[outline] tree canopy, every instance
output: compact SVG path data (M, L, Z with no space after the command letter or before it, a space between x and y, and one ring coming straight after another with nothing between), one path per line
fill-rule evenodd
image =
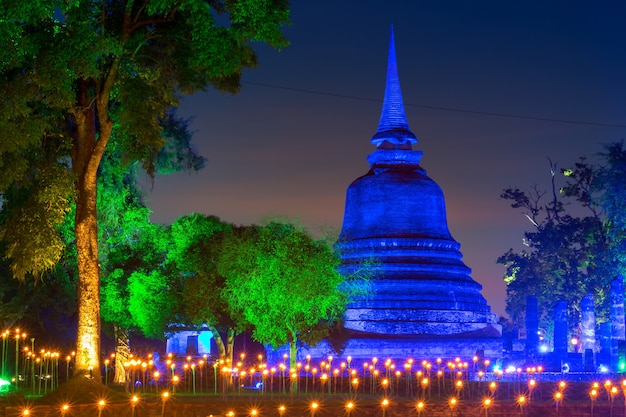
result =
M223 248L222 244L226 237L233 233L233 226L214 216L207 216L195 213L179 218L172 224L170 238L172 243L168 252L168 263L171 267L174 275L178 276L182 283L181 301L185 318L185 324L198 326L207 325L212 332L219 351L220 358L232 360L234 337L236 331L243 329L231 315L228 307L222 296L225 284L225 278L217 272L217 266L221 256ZM220 333L226 334L226 344Z
M278 347L289 343L292 365L295 366L296 346L301 334L313 330L322 323L341 319L349 296L340 288L346 279L336 270L340 260L328 242L312 238L308 233L290 224L270 223L243 237L234 235L225 244L224 253L218 266L219 272L226 277L226 288L223 295L231 309L251 324L253 337L259 342Z
M75 202L74 227L78 274L78 322L76 363L78 373L99 368L100 344L100 304L97 205L97 178L101 160L115 131L121 151L128 162L139 161L150 175L155 173L157 156L164 144L162 120L167 117L167 111L178 106L180 93L189 93L212 86L224 91L237 92L242 69L257 65L251 42L265 42L277 48L287 45L280 30L288 20L287 0L180 0L81 0L75 1L43 0L35 2L1 2L0 7L0 38L4 45L0 53L0 112L4 115L0 120L0 168L3 173L0 183L3 204L11 206L12 217L4 224L2 237L13 274L20 279L29 274L38 275L54 266L64 249L57 229Z
M626 153L621 142L605 145L604 152L599 154L599 163L590 163L584 156L570 168L560 169L550 161L551 187L547 192L535 187L528 191L517 189L505 189L500 197L511 201L512 208L521 209L532 225L532 230L524 234L524 250L518 251L510 250L499 258L497 262L506 266L507 302L506 310L515 325L523 327L525 312L526 295L537 296L540 316L540 325L549 332L552 326L553 311L557 301L564 300L568 302L572 328L579 322L581 298L588 294L593 294L599 322L608 320L610 282L623 275L626 270L626 233L626 224L623 219L626 215Z

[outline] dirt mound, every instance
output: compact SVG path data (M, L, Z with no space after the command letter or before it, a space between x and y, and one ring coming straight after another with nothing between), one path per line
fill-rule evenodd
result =
M107 387L97 380L88 378L84 376L76 376L68 381L60 385L57 389L41 398L37 402L41 404L48 404L53 405L66 403L71 404L95 404L104 399L108 403L118 401L126 401L128 396L123 393L114 390Z

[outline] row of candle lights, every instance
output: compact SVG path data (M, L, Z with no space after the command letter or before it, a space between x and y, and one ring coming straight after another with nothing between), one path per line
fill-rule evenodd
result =
M330 356L319 363L319 367L312 366L311 357L306 356L306 363L299 362L294 369L287 367L288 356L284 354L282 363L272 367L263 362L263 356L259 355L257 364L245 371L244 366L245 354L240 354L241 360L232 367L223 361L216 361L206 368L214 368L215 391L217 394L217 375L236 383L241 392L242 383L248 376L252 384L255 377L261 380L263 385L267 377L279 376L284 388L286 381L297 382L304 376L308 387L308 376L312 377L312 389L315 389L315 378L318 373L323 394L325 382L331 394L331 379L336 390L337 377L341 379L340 387L342 387L344 375L350 378L347 387L356 394L361 381L370 376L370 393L375 394L377 385L385 395L389 395L394 383L398 384L402 378L406 378L407 394L412 395L412 367L419 364L409 358L398 371L394 362L390 360L383 361L384 369L379 369L378 359L374 358L362 364L363 370L361 375L353 366L350 356L333 369L332 365L334 358ZM433 375L445 387L447 374L451 382L449 390L455 389L458 396L450 398L450 406L454 406L460 397L465 385L464 381L470 379L470 370L480 382L492 378L496 380L489 383L490 397L484 399L484 406L489 406L493 401L498 379L513 375L518 383L523 379L527 379L526 395L520 395L517 400L520 406L529 402L538 379L543 370L541 366L506 370L496 369L489 373L490 361L474 357L472 366L459 358L446 362L439 358L433 362L421 361L421 368L415 372L415 384L422 387L422 395L429 389ZM37 356L34 347L34 339L31 338L31 347L23 346L24 366L25 375L30 360L34 385L35 364L39 366L39 375L45 375L45 390L50 378L52 390L58 382L58 368L60 353L42 349ZM147 360L137 359L132 354L130 360L123 364L133 381L139 372L143 379L142 386L146 386L146 377L152 377L155 383L155 393L159 388L158 382L160 375L159 371L154 371L155 364L149 354ZM184 379L192 373L194 394L196 392L195 377L196 367L201 371L201 381L204 377L203 368L210 363L206 355L195 363L189 355L182 365ZM3 341L2 364L4 373L8 354L8 342L14 338L18 352L20 340L26 340L27 334L19 329L2 332ZM608 379L604 384L607 399L611 402L623 391L626 406L626 380L622 381L622 390ZM173 394L181 377L176 374L176 360L172 354L168 354L166 364L171 371L169 383ZM602 397L598 382L594 382L589 394L592 404ZM559 389L554 395L555 405L563 401L563 389ZM66 373L69 378L69 365L74 356L73 352L66 356ZM112 353L111 358L104 361L106 374L109 364L116 356ZM20 382L17 370L14 379L16 386ZM18 355L16 355L16 369L19 370ZM561 381L559 387L564 388L565 382ZM42 378L38 378L40 392ZM108 381L108 374L104 379Z
M30 388L33 393L44 394L49 390L53 390L59 385L59 364L61 360L61 354L57 351L43 349L35 350L35 338L30 337L30 347L26 342L28 334L19 328L6 330L0 334L2 338L2 352L0 373L4 381L10 380L16 388ZM9 375L9 356L11 348L9 345L11 340L15 340L15 363L13 374ZM70 374L70 364L75 358L75 351L66 356L66 374L68 379ZM27 379L31 383L26 383ZM22 340L22 346L19 345Z
M461 401L463 389L466 383L464 378L469 378L467 362L462 362L458 358L444 364L439 358L435 361L437 365L435 371L431 362L425 361L421 362L422 368L414 373L416 377L422 377L420 384L426 388L430 383L430 375L433 371L438 379L444 379L446 370L458 394L449 398L448 404L452 409ZM368 375L376 380L386 395L394 377L401 378L403 375L410 378L413 361L409 360L404 365L405 372L395 371L395 365L390 360L384 361L384 373L377 368L378 360L374 357L370 363L363 363L363 379ZM265 375L277 373L286 373L286 360L277 367L268 368L268 364L261 362L263 357L259 356L259 364L247 371L239 370L243 365L244 355L234 368L222 367L222 374L234 378L245 378L248 374L252 377L256 374ZM330 375L342 377L347 370L352 379L350 386L358 387L358 371L351 368L350 361L341 363L338 368L331 369L332 358L328 357L328 362L322 360L318 368L327 372L321 372L320 381L327 381ZM542 367L526 368L525 373L529 376L526 393L517 397L517 404L522 407L530 402L533 389L538 385L535 377L541 375ZM621 381L622 391L618 386L608 379L602 384L607 392L606 397L611 402L623 391L626 407L626 380ZM314 377L318 369L311 366L310 357L305 364L298 364L296 368L288 370L290 378L301 378L301 372ZM126 369L137 367L145 371L155 365L151 358L146 361L132 358L124 364ZM490 394L481 401L486 411L496 400L495 393L498 385L495 380L488 383ZM173 355L169 355L166 363L171 369L172 392L174 395L178 375L175 374L176 364ZM566 382L561 380L554 395L554 402L557 409L563 401ZM594 382L589 392L592 406L602 396L599 382ZM518 367L514 372L497 370L491 374L496 380L506 374L516 375L518 382L523 371ZM486 372L489 362L484 361L485 368L475 373L479 382L490 374ZM196 368L196 363L191 363L191 357L187 357L182 367L185 371ZM426 406L425 399L416 403L416 410L420 413ZM354 401L348 401L345 406L348 413L357 406ZM383 409L391 404L389 398L385 397L380 404ZM43 356L58 358L59 354L42 351ZM69 404L61 405L62 416L69 411ZM170 392L166 391L161 394L164 406ZM138 403L139 397L133 395L131 402L133 407ZM311 406L312 414L320 405L315 401ZM208 363L205 358L197 363L200 368ZM99 410L103 409L106 403L101 399L98 404ZM253 408L248 415L258 415L259 411ZM30 415L30 410L25 408L22 415ZM215 362L212 367L217 370L218 365L225 363ZM158 379L158 371L155 371L155 379ZM286 409L282 406L281 416Z
M311 366L311 357L307 356L305 365L298 363L296 369L290 369L287 373L287 354L283 356L284 361L276 367L269 367L262 362L263 356L259 355L258 365L245 371L243 364L246 355L242 353L240 362L233 367L229 367L222 361L213 362L215 379L218 373L241 379L249 375L252 380L257 372L262 378L279 374L284 379L287 375L294 379L304 371L305 377L311 376L314 384L316 373L320 374L319 380L323 383L333 378L341 377L342 382L347 370L352 382L349 386L358 385L356 369L351 369L351 357L340 363L338 368L332 369L333 356L328 356L328 362L321 361L319 369ZM41 391L41 380L45 382L44 388L47 392L49 380L51 390L58 384L59 373L58 369L60 353L42 350L39 356L35 353L34 338L30 338L32 347L24 346L24 376L28 375L28 366L32 377L33 390L35 390L35 369L39 366L39 391ZM138 372L141 376L141 386L146 387L146 378L152 378L156 389L160 377L167 378L153 369L154 364L150 354L147 360L135 359L131 354L131 359L123 364L129 378L135 381ZM27 334L18 328L2 332L3 341L2 372L4 376L6 364L8 341L15 338L16 344L16 357L15 376L12 378L17 388L20 382L18 349L20 340L26 340ZM445 370L450 374L451 379L455 378L453 371L457 373L456 378L461 378L464 372L468 380L470 367L467 362L461 362L460 357L443 365L441 358L436 360L437 369L436 376L445 383ZM206 354L197 364L188 356L183 366L184 377L191 371L193 391L196 392L195 373L196 367L200 369L201 384L204 377L203 367L208 361ZM384 363L384 381L389 381L395 377L399 380L403 375L401 370L395 370L395 364L387 359ZM382 375L377 368L378 358L372 358L371 364L363 363L363 378L369 371L372 381ZM483 379L490 364L489 360L480 361L474 356L472 370L476 371L479 379ZM167 365L171 370L170 384L174 390L181 377L175 373L175 361L172 354L168 354ZM430 379L433 365L427 361L422 361L422 369L415 373L415 378L423 378L422 382ZM116 354L112 354L111 359L107 358L104 362L105 372L105 383L108 383L109 364L114 360ZM404 376L410 379L413 360L409 359L404 365ZM75 356L73 352L66 356L66 378L70 376L70 363ZM541 367L527 369L527 374L541 373ZM503 376L503 371L497 370L493 373L497 378ZM522 369L517 369L518 377Z
M263 384L268 378L272 386L274 377L280 378L282 382L304 378L307 385L310 376L314 387L317 376L319 383L324 384L332 380L336 386L337 380L343 385L344 378L350 378L350 387L358 387L359 381L359 371L351 367L351 359L340 363L338 367L332 368L333 356L328 356L328 362L322 360L318 367L312 366L310 356L306 358L306 364L298 362L295 368L288 368L286 355L282 364L270 367L267 363L263 363L263 356L259 355L257 364L246 369L244 362L245 355L241 354L242 360L231 366L225 361L216 361L212 365L216 379L218 374L222 377L238 380L240 388L248 377L252 387L256 378ZM150 354L146 360L132 358L123 364L131 379L140 378L144 387L147 378L151 378L157 387L160 377L174 388L180 382L181 378L176 372L176 361L172 354L168 354L165 366L171 370L169 377L154 369L155 365ZM398 384L399 380L406 376L408 385L412 384L414 360L410 359L404 364L404 372L395 369L396 365L390 360L384 361L384 370L377 368L378 358L372 358L371 363L363 363L363 371L361 378L371 377L370 391L374 390L373 383L382 377L382 388L391 388L394 382ZM429 361L421 361L421 369L415 372L415 380L425 385L431 380L433 371L437 379L445 385L445 376L449 374L452 381L465 378L469 379L468 363L457 358L443 365L441 358L436 360L436 372ZM206 356L196 364L189 355L182 366L183 378L187 378L190 371L193 381L193 387L195 393L195 373L196 367L202 372L207 361ZM490 364L489 360L484 360L485 368L478 371L477 375L480 380L487 377L486 369ZM526 371L532 375L542 372L542 367L530 368ZM493 374L497 378L501 378L505 374L501 371L497 371ZM105 374L108 374L109 359L105 363ZM200 373L202 379L205 374Z
M306 364L298 363L295 369L290 369L287 374L287 357L276 367L268 367L259 354L259 363L247 370L243 370L245 355L241 354L241 360L234 367L222 366L221 376L230 379L240 392L246 377L250 378L251 384L254 378L258 378L264 383L267 377L277 374L282 377L282 385L285 381L298 382L304 377L308 385L308 376L313 378L312 388L315 387L315 375L320 372L319 379L323 395L326 382L330 392L330 379L334 378L336 394L336 384L338 377L342 380L347 371L350 381L348 385L352 394L357 395L359 383L367 378L368 374L371 378L370 393L374 394L378 391L373 387L378 386L385 395L389 395L395 379L396 385L402 377L407 377L407 387L411 387L411 371L414 361L408 360L404 365L405 372L394 371L395 366L391 360L384 361L384 372L377 370L378 359L373 358L371 364L363 363L363 373L360 378L356 369L352 369L350 360L341 363L338 368L331 368L333 358L329 357L328 362L322 361L319 365L319 369L311 366L311 358L307 357ZM435 361L436 371L429 361L421 361L421 369L415 372L416 384L422 388L422 398L428 392L430 398L431 371L436 375L438 382L445 383L446 369L452 382L448 391L456 390L457 396L452 398L457 401L465 391L465 387L469 379L468 364L457 358L444 364L440 358ZM517 393L522 391L521 375L525 372L520 368L510 371L497 370L492 373L485 372L490 362L485 359L483 368L475 372L479 384L486 381L490 395L485 401L485 406L489 406L494 400L498 382L506 375L514 375L517 382ZM531 402L533 390L537 387L538 379L543 371L542 366L525 368L527 379L524 395L519 395L517 400L520 406ZM173 393L179 380L175 372L176 365L172 355L168 355L167 364L171 366L171 381ZM607 399L612 401L621 390L608 379L604 384L607 388ZM565 382L561 381L554 398L557 404L562 401ZM134 365L146 370L146 364L152 365L152 361L144 362L135 359ZM594 401L600 397L597 387L590 390L590 398ZM191 357L187 357L187 362L183 366L183 370L194 369L195 364L191 363ZM217 378L217 367L225 363L215 362L213 366ZM626 405L626 378L622 384ZM478 368L474 357L474 369ZM207 362L199 361L200 367ZM488 376L496 380L487 381ZM407 394L412 394L411 390L407 388ZM471 390L467 395L472 396Z

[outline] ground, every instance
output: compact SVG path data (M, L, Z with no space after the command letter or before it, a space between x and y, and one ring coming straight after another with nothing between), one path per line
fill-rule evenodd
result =
M409 416L450 417L541 417L556 416L563 417L604 416L626 417L626 402L621 379L598 376L595 380L599 383L596 396L591 395L591 382L569 382L560 387L557 381L539 381L529 397L528 384L520 381L499 383L492 396L485 382L467 382L457 391L451 383L446 387L433 385L430 390L422 391L417 387L409 392L402 388L402 381L386 390L374 386L372 393L368 387L355 394L352 390L320 390L305 392L302 386L297 394L282 391L280 384L273 392L231 388L226 393L204 392L190 392L181 385L178 392L167 391L170 395L165 399L159 392L138 389L134 394L119 386L108 388L92 380L73 379L61 385L52 393L42 397L11 393L0 401L0 416L22 416L27 409L28 415L39 417L65 416L96 417L158 417L259 416L311 417L355 416L362 417L405 417ZM449 401L453 396L459 400L452 406ZM525 395L525 402L520 405L519 398ZM562 395L557 401L554 396L558 391ZM616 389L612 395L610 390L614 385ZM105 397L105 404L97 404ZM424 404L422 409L417 406L420 402ZM492 401L488 404L484 403L487 398ZM137 402L131 401L136 394ZM67 410L61 407L68 403Z

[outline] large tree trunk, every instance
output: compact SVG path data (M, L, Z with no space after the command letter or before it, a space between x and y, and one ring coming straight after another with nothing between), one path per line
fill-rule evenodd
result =
M108 117L108 92L104 101L101 96L94 99L92 95L97 86L94 80L81 80L78 85L77 98L78 107L73 113L76 124L75 146L72 155L72 167L76 176L76 208L75 225L76 245L78 261L78 324L76 346L76 374L90 374L97 380L101 381L100 360L100 286L98 250L97 203L97 176L98 168L111 133L112 123ZM96 132L96 114L100 122L99 131Z
M82 117L77 119L78 143L78 149L73 159L74 169L77 175L77 188L75 225L76 243L78 262L78 321L76 359L76 373L82 373L90 372L96 379L100 379L100 309L98 247L97 241L98 235L96 212L97 188L97 166L93 168L91 149L95 143L95 115L93 109L88 108L81 112Z
M78 258L78 322L76 360L76 372L81 373L88 371L99 378L100 334L100 321L99 274L97 239L96 209L95 205L96 187L95 181L83 179L77 199L76 220L76 243Z

